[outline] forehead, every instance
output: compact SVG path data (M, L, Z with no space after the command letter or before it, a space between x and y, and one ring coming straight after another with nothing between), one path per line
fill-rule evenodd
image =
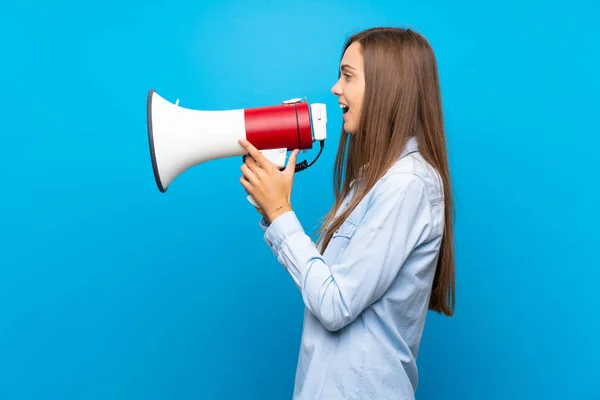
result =
M353 42L346 50L344 54L340 63L340 66L347 65L356 69L362 69L363 63L362 45L358 42Z

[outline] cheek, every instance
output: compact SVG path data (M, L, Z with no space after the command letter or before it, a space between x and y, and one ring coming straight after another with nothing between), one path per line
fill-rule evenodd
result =
M349 99L352 103L353 109L354 107L357 112L361 109L363 99L363 95L362 91L355 87L351 88L353 89L348 90L347 94L348 94Z
M361 99L357 96L356 91L354 88L347 88L346 92L345 92L347 100L349 104L353 109L354 110L359 105L359 101Z

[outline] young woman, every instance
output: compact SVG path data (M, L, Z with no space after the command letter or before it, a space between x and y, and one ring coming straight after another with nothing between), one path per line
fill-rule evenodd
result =
M343 110L343 126L334 172L335 201L319 232L318 247L305 233L290 204L297 150L291 153L287 169L280 171L246 141L240 141L250 154L242 166L241 185L258 201L265 238L280 263L286 268L300 291L306 308L294 392L294 399L413 399L417 384L416 360L428 309L447 315L453 315L454 301L453 206L436 59L427 39L411 30L392 28L372 28L352 36L346 43L340 65L340 77L332 89Z

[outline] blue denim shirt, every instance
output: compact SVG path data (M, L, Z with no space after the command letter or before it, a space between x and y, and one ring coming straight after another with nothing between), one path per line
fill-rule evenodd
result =
M323 255L305 232L293 211L281 215L269 225L264 218L260 222L266 241L279 262L288 272L300 291L305 307L303 329L295 382L294 399L303 400L336 399L414 399L417 383L416 359L423 331L444 225L444 200L441 180L436 172L420 155L416 141L412 138L397 161L355 209L333 236Z

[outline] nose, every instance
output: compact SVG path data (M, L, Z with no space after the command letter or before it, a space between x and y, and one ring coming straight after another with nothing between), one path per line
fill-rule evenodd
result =
M331 89L331 91L334 95L339 96L343 95L342 94L342 92L339 80L335 83L335 84Z

